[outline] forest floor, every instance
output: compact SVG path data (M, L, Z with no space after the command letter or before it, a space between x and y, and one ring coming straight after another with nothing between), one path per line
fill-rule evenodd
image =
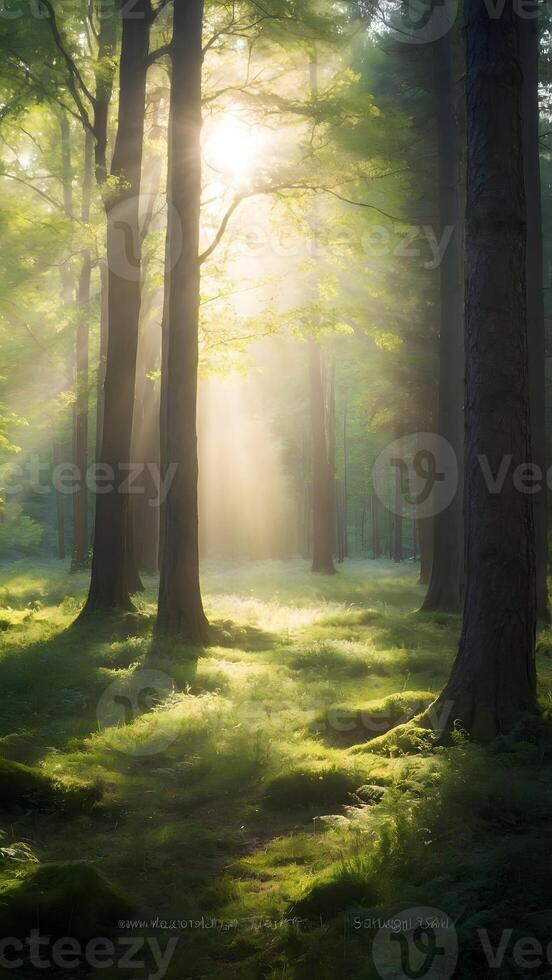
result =
M381 924L410 910L436 909L461 948L458 963L427 977L551 977L545 946L552 938L551 862L552 743L546 719L552 691L552 630L539 635L539 685L545 720L521 719L517 731L484 749L470 745L458 731L450 748L435 747L423 727L402 724L425 708L445 682L457 641L459 617L419 613L423 593L413 564L349 561L332 577L312 577L304 561L208 567L203 578L207 609L215 628L214 645L204 650L151 648L156 581L148 577L135 615L113 622L72 625L86 591L85 575L69 576L57 562L18 562L0 571L0 757L31 765L69 789L91 783L103 794L97 806L69 813L22 803L4 810L0 858L0 924L6 891L45 862L85 860L132 899L133 918L120 924L118 940L155 936L168 964L157 966L149 946L143 968L119 965L97 969L98 976L190 980L226 975L233 978L308 978L327 980L427 975L409 971ZM527 937L544 946L527 961L516 942ZM77 969L51 969L47 976L83 976ZM17 977L41 975L33 965L17 970ZM126 725L110 725L123 708Z

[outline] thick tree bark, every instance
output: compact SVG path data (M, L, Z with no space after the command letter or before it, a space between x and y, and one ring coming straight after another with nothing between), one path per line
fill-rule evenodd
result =
M169 158L169 224L167 241L170 260L167 280L168 290L163 359L164 371L161 416L161 449L164 474L171 465L176 470L163 507L160 587L156 632L159 637L174 636L191 643L202 643L208 639L208 624L203 608L199 578L197 414L198 332L200 290L199 231L201 188L201 109L203 0L174 0ZM174 221L181 225L181 241L175 232Z
M85 611L132 609L130 594L138 587L132 553L129 498L125 488L131 454L131 440L138 333L141 297L139 210L146 88L147 60L151 11L149 0L136 0L133 17L122 17L122 34L119 89L119 118L111 171L118 184L106 195L108 286L108 338L104 392L104 423L102 429L100 464L104 467L111 490L97 493L91 584Z
M537 609L538 618L545 623L549 621L547 577L548 569L548 532L546 466L545 401L545 333L541 185L539 150L539 104L538 89L539 67L539 26L537 14L538 8L535 3L532 17L520 17L520 47L523 76L522 114L523 120L523 144L527 214L527 309L532 459L540 468L543 475L540 491L533 496L533 515L535 530Z
M460 142L454 95L452 42L450 31L433 44L434 73L438 147L439 185L439 220L441 237L452 229L451 236L440 265L440 374L438 412L438 433L452 446L461 469L463 426L463 309L461 241L462 225L460 211ZM459 611L461 606L462 547L462 494L459 486L451 503L442 510L440 506L440 494L448 491L446 484L436 483L433 493L438 512L434 519L433 557L428 591L422 607L424 611Z
M88 494L86 477L88 464L88 421L89 399L89 323L92 258L90 252L86 250L83 258L77 294L78 316L76 339L74 430L74 462L78 476L76 492L73 498L73 543L72 570L76 571L88 566L89 539L88 530ZM92 135L86 132L85 139L85 159L83 185L82 219L85 224L89 222L92 186L93 150Z
M331 462L326 427L326 404L322 371L322 360L320 344L317 340L311 338L308 342L310 399L312 441L312 460L313 492L312 498L313 526L312 571L315 573L334 574L333 547L335 520L335 509L334 490L335 474Z
M531 459L525 278L526 221L521 112L522 79L519 48L519 22L510 0L494 20L480 0L466 0L467 179L466 246L466 426L465 465L466 596L460 645L449 682L439 700L450 704L449 724L458 720L476 740L487 741L510 726L517 712L536 707L535 636L535 569L533 516L530 496L516 489L513 479L506 480L501 491L493 494L486 483L481 460L487 460L492 474L496 474L504 457L512 455L512 470Z

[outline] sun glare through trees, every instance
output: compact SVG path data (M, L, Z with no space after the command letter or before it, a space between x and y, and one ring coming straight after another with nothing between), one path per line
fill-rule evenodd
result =
M208 980L543 980L552 976L551 858L552 750L552 631L549 602L549 514L552 485L552 24L549 7L535 0L60 0L0 0L0 974L24 980Z

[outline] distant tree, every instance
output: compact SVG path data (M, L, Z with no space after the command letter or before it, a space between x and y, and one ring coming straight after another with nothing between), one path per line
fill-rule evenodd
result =
M335 537L335 450L332 454L331 445L336 436L329 426L335 426L335 420L325 393L327 388L323 374L322 353L319 341L313 338L308 341L309 355L309 380L312 445L312 502L313 524L312 551L312 571L316 573L335 574L333 557Z

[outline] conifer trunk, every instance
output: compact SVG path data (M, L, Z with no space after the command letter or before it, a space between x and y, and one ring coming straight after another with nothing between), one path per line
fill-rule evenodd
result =
M159 637L173 636L187 642L200 644L208 640L208 624L203 608L199 578L198 461L197 450L197 396L199 307L200 295L199 230L201 191L201 112L203 0L175 0L172 49L172 71L169 138L169 222L167 248L169 260L166 281L168 300L164 315L163 388L161 398L161 450L163 474L172 466L175 473L163 507L160 549L161 572L156 632ZM175 234L174 221L179 223L181 235Z
M458 721L476 740L487 741L510 726L517 712L536 708L535 633L536 603L533 510L530 496L520 492L509 478L499 493L489 492L480 463L483 456L495 474L505 456L512 455L512 470L531 459L525 270L526 248L526 215L521 116L522 82L519 42L519 22L512 0L508 0L499 16L492 19L480 0L466 0L467 193L466 228L466 314L465 333L466 365L465 524L466 544L466 593L460 646L449 681L440 699L451 707L450 721Z
M122 32L119 91L119 117L111 173L117 184L106 196L108 287L108 331L103 404L103 421L99 462L105 467L111 490L97 493L91 584L84 612L132 609L131 594L139 585L132 552L129 497L125 487L131 455L131 441L138 333L141 298L139 211L146 89L147 60L151 11L149 0L136 0L132 17L122 15Z

